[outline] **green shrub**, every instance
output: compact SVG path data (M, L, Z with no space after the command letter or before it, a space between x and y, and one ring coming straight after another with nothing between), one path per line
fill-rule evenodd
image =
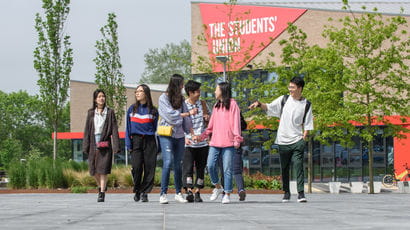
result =
M30 160L27 164L27 184L29 188L38 188L39 186L39 177L38 179L39 174L38 169L38 165L36 161L32 160Z
M282 184L281 182L277 180L273 180L269 185L269 189L274 190L282 190Z
M118 187L118 177L117 175L112 173L113 174L109 174L108 176L108 180L107 183L108 187Z
M128 174L124 175L123 174L122 185L124 187L133 187L133 179L131 173Z
M163 168L157 167L156 166L154 181L154 186L156 187L160 187L161 183L161 174L162 170L161 169Z
M63 172L66 182L68 187L72 188L73 187L77 187L81 186L81 181L80 183L79 177L77 177L72 169L65 169Z
M71 193L87 193L88 190L93 188L82 186L73 186L75 187L71 187Z
M244 175L244 186L249 189L254 188L254 182L253 178L248 175Z
M16 161L9 164L9 166L8 175L10 180L8 184L8 186L9 186L14 189L18 189L25 188L26 186L26 163L22 162L23 163Z
M71 169L77 172L86 171L88 171L88 166L87 162L78 162L71 160L70 160L64 164L64 167L68 169Z
M66 182L63 174L63 170L61 162L57 160L55 161L54 166L51 158L49 161L48 159L46 160L48 165L46 173L46 182L47 188L65 188L67 187L67 183Z
M269 184L267 180L261 179L263 180L256 180L255 183L255 187L258 189L267 189L269 185L267 184Z
M205 175L204 182L204 187L211 187L209 188L214 187L212 184L211 180L209 175Z
M37 172L38 186L40 188L45 188L46 186L46 172L45 168L46 166L42 164L38 164Z
M97 184L94 177L91 176L87 173L83 173L85 174L84 176L80 178L80 182L82 186L89 187L97 187Z

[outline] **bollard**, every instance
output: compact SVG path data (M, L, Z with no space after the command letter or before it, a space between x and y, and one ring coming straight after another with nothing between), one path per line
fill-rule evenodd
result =
M401 193L410 193L410 191L409 182L407 181L399 181L398 183L397 181L398 188L398 192Z

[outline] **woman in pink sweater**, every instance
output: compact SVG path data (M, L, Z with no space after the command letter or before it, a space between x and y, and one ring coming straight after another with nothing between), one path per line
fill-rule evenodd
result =
M216 200L221 193L225 190L225 195L222 200L222 204L230 203L230 194L232 191L232 160L235 149L239 148L242 141L240 119L240 110L235 100L231 96L231 89L229 83L223 82L218 84L215 91L215 96L217 101L213 109L211 118L209 122L208 127L201 135L199 139L203 140L211 135L209 154L208 157L207 166L210 174L211 182L216 186L209 200ZM222 155L224 180L224 188L220 185L217 169L218 158L221 153Z

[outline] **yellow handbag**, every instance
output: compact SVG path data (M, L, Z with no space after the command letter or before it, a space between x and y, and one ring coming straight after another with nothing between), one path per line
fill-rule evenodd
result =
M173 128L173 126L160 125L162 119L160 117L159 119L157 129L157 134L160 136L172 136Z

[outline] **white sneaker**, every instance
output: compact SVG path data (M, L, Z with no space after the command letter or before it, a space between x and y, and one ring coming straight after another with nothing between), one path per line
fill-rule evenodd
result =
M166 195L165 193L161 195L159 201L160 204L168 204L167 193Z
M221 187L222 188L217 189L219 188L214 188L211 196L210 199L212 201L216 200L221 193L223 192L223 188Z
M226 194L225 194L222 199L222 204L226 204L230 203L230 196Z
M182 203L184 203L188 202L183 196L181 193L179 193L175 195L175 201Z

